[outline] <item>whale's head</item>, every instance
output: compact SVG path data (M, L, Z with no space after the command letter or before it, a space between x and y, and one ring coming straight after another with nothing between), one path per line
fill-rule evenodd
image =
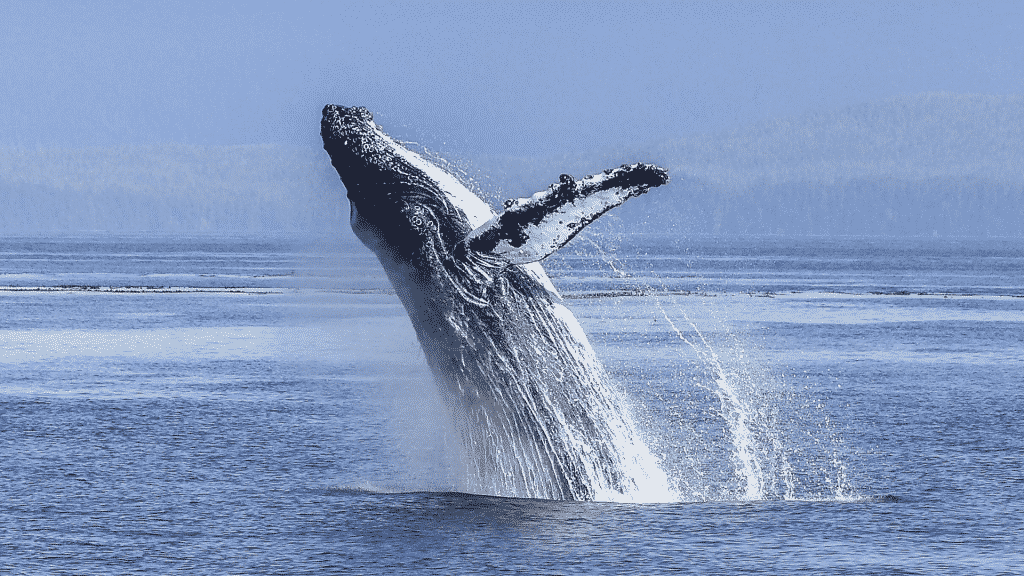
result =
M366 169L365 164L372 164L373 157L384 153L384 141L386 137L374 123L372 114L364 107L345 107L333 105L326 105L323 110L321 125L321 134L324 142L324 146L344 179L346 175L354 175L357 168Z
M321 129L324 146L344 184L352 207L352 228L361 241L379 254L407 262L418 262L421 266L451 258L452 253L472 229L484 222L492 215L486 205L451 176L391 138L374 122L372 114L364 108L327 105L323 110Z

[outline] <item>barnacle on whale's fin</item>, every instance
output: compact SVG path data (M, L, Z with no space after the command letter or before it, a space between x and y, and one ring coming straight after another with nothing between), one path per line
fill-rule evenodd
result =
M633 197L646 193L649 188L665 184L668 180L667 170L652 164L636 163L577 180L563 173L558 183L530 197L507 201L503 212L471 232L463 242L469 251L493 256L512 264L523 264L541 260L571 240L581 229L607 211Z

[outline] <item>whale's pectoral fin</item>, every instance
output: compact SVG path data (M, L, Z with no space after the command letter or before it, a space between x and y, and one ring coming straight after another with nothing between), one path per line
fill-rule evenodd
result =
M650 187L660 186L668 181L667 170L654 165L640 163L627 165L578 180L563 174L558 183L530 197L506 202L505 211L470 233L464 241L465 246L471 251L514 264L523 264L541 260L568 242L584 227L604 213L632 197L646 193Z

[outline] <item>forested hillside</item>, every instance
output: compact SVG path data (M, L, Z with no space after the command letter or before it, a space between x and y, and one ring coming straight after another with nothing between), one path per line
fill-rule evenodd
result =
M614 211L610 219L636 230L714 234L1024 236L1024 97L938 95L910 97L765 123L726 133L655 143L641 149L616 149L553 157L482 157L452 160L464 180L495 207L505 198L532 194L557 181L560 173L582 176L626 162L655 162L670 169L671 183ZM0 150L0 233L15 234L88 231L194 233L347 233L348 207L343 188L322 150L271 146L164 146L62 150Z

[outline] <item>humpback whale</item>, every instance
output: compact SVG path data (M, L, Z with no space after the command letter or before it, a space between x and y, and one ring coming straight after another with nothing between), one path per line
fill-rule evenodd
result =
M669 181L666 170L651 164L631 164L579 179L562 174L558 182L528 198L506 201L500 215L447 172L385 134L366 108L326 105L321 122L323 144L346 189L351 206L351 227L358 238L376 254L407 312L445 402L450 406L469 458L473 489L494 495L569 500L628 500L654 485L667 493L667 479L641 437L630 413L621 404L578 321L566 307L539 262L572 239L582 228L610 209Z

